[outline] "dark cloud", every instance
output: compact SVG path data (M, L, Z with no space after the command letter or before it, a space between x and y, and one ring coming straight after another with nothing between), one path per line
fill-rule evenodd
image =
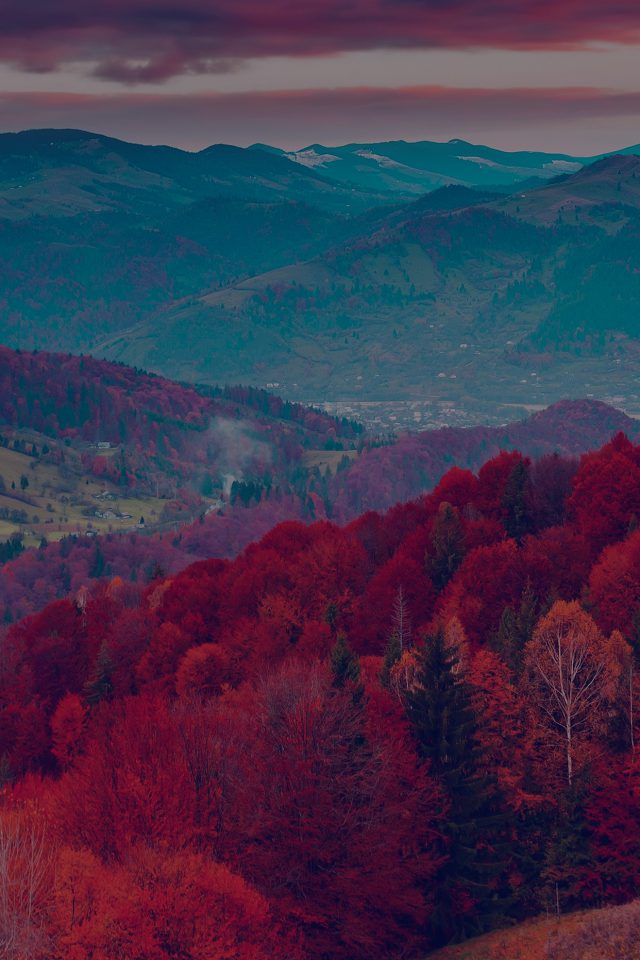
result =
M0 41L0 59L31 70L48 70L69 61L94 62L96 74L121 81L158 80L185 73L228 69L229 62L271 55L309 56L343 51L385 48L463 48L494 47L519 49L574 48L593 42L635 43L640 41L640 5L635 0L438 0L1 0L2 26Z
M563 150L574 153L600 153L634 141L629 131L631 117L636 131L640 117L640 93L624 93L580 88L558 89L464 89L437 87L363 88L256 93L177 95L127 93L108 95L26 93L0 95L0 129L16 130L34 127L78 127L146 143L169 142L189 148L200 148L215 142L247 143L260 140L289 147L311 142L337 143L401 138L442 140L457 137L504 146Z

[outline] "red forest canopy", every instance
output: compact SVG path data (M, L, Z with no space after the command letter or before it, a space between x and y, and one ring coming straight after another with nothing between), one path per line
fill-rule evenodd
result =
M431 494L381 514L368 513L349 524L283 522L233 561L201 560L174 576L131 583L116 577L81 589L8 628L0 662L0 830L6 915L17 956L92 958L349 958L418 956L431 947L543 911L626 901L640 894L640 776L635 749L638 736L636 662L640 621L640 450L621 435L577 463L550 454L533 463L516 452L501 453L476 474L454 467Z

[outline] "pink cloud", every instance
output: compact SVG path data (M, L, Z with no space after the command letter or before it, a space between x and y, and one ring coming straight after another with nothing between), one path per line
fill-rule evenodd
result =
M296 0L69 0L4 0L0 59L33 70L48 70L65 62L83 60L96 63L96 73L122 81L159 80L184 73L227 69L230 61L273 55L306 56L353 50L418 47L539 49L556 47L573 48L593 42L640 43L640 9L636 0L489 0Z

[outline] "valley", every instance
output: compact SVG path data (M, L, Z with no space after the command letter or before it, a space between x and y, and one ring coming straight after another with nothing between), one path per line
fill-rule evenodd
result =
M200 382L244 380L258 385L273 384L282 395L299 400L350 404L357 416L358 404L427 400L443 405L440 416L427 418L427 424L497 422L505 418L497 400L518 406L547 405L564 396L614 398L629 410L637 409L640 358L634 318L638 299L634 284L640 224L640 159L633 156L602 160L563 180L529 190L525 196L470 203L467 195L436 212L420 200L388 215L371 235L342 244L316 259L267 273L172 307L143 324L95 346L104 355ZM393 424L391 410L379 422L386 428ZM597 280L590 267L594 261L603 265ZM209 345L196 360L194 345ZM413 416L403 418L402 427L411 427ZM616 292L607 288L616 276Z
M618 155L510 154L466 143L371 143L294 151L216 146L197 152L142 146L73 130L0 135L0 954L10 959L287 960L635 960L640 884L640 768L637 762L640 628L640 158L635 147Z
M463 143L397 145L426 176L435 157L443 178L404 192L385 180L384 144L338 151L343 159L319 164L264 148L213 147L195 154L168 148L144 147L77 131L34 131L0 138L0 338L14 348L84 351L193 384L243 383L274 391L290 400L349 410L375 430L504 422L510 410L548 405L566 396L592 396L637 411L640 358L637 327L640 218L639 162L635 146L617 155L581 159L530 153L511 163L507 154Z

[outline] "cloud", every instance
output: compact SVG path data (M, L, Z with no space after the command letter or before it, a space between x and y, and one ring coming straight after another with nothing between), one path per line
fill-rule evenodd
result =
M45 93L0 94L0 128L11 131L35 127L77 127L145 143L169 142L194 150L216 142L248 143L258 140L296 148L317 140L326 144L399 138L444 140L457 137L504 147L561 150L585 155L603 152L635 141L629 130L631 118L640 119L640 92L619 92L588 88L536 89L470 89L424 86L395 89L364 87L334 90L275 91L260 93L206 94L193 95L124 93L97 95Z
M90 0L4 0L0 59L28 70L47 71L66 63L87 62L97 75L124 82L157 81L182 74L224 71L237 61L268 56L305 56L385 48L497 48L516 49L575 48L592 43L636 43L640 41L640 9L636 0L466 0Z

